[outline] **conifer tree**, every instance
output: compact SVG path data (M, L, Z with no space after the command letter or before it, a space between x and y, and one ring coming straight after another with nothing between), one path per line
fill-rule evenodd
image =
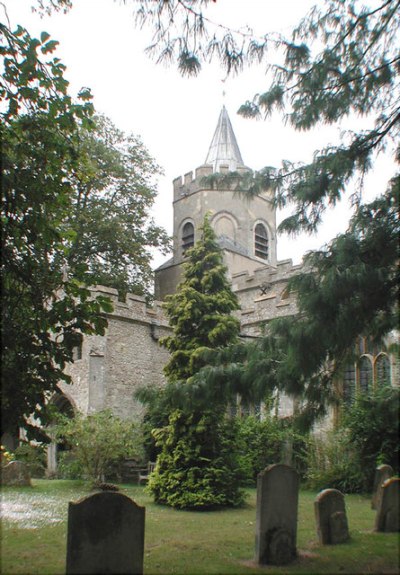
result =
M188 251L188 260L184 265L184 276L174 295L167 296L165 307L169 322L173 329L173 334L161 342L171 353L171 357L164 371L171 382L188 380L203 365L202 356L206 350L223 347L236 341L239 333L240 325L239 320L230 314L240 308L236 295L232 292L226 273L227 269L223 262L222 252L218 245L214 232L206 216L202 230L202 236L200 241Z
M180 508L204 509L217 506L236 505L242 503L242 493L240 489L240 469L236 444L235 423L226 418L224 401L205 406L201 401L195 406L172 409L167 426L155 432L155 437L161 452L158 457L157 467L148 485L157 502ZM165 306L174 333L161 342L171 353L171 357L165 369L170 388L190 387L193 376L205 365L204 353L212 349L222 349L237 340L240 326L238 319L230 314L239 308L237 298L231 289L227 278L221 250L207 216L202 229L201 239L189 250L183 279L174 295L169 296Z

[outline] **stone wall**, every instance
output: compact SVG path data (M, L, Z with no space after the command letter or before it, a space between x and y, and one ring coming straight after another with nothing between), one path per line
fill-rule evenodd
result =
M159 303L150 309L143 298L128 293L125 303L118 301L117 290L97 286L92 290L93 296L99 294L108 295L113 302L114 312L107 315L108 327L105 336L87 336L83 339L81 359L77 359L68 366L67 372L72 378L72 384L60 383L59 387L77 410L85 414L103 409L109 408L117 415L124 418L136 418L142 414L142 406L134 397L134 393L139 387L164 384L163 368L168 358L168 352L160 346L159 339L171 332Z

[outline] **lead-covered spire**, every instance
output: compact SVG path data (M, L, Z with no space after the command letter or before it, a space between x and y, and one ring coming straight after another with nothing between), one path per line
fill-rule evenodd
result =
M216 172L220 171L220 165L229 165L229 171L236 171L239 167L243 167L244 165L234 132L225 106L222 107L218 122L207 156L205 163L213 166L213 171Z

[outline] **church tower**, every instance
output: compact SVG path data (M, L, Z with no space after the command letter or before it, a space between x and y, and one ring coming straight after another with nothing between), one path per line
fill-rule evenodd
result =
M241 272L253 273L256 269L277 266L276 245L276 215L272 193L267 190L260 195L249 197L234 191L233 187L222 186L205 180L206 176L219 173L235 172L242 174L251 171L243 162L239 147L225 106L223 106L204 164L197 168L194 174L190 172L174 180L173 224L173 257L156 270L155 289L155 297L159 300L164 299L167 294L174 293L181 277L181 268L186 252L197 240L206 214L210 213L210 221L224 252L224 258L230 277Z

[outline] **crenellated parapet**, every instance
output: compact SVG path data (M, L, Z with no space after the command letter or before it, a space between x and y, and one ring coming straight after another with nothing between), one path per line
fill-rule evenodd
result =
M108 297L111 301L114 309L111 313L105 314L109 317L116 318L123 320L132 321L148 324L153 324L168 328L168 323L161 302L154 301L150 307L143 296L128 293L124 301L119 300L118 293L116 289L98 285L90 288L92 296L102 295Z
M203 180L214 173L212 165L205 164L198 167L195 171L191 171L177 178L173 181L174 195L174 202L184 197L200 191L213 190L214 186L210 183L207 183ZM229 171L229 164L221 165L218 171L219 174L227 174ZM235 172L241 175L252 171L248 168L243 166L236 169ZM232 189L235 184L232 180Z

